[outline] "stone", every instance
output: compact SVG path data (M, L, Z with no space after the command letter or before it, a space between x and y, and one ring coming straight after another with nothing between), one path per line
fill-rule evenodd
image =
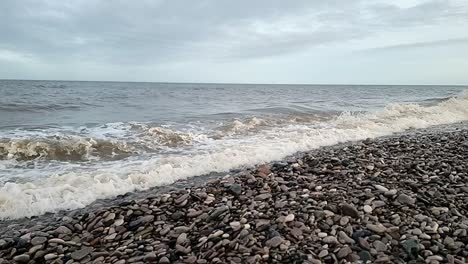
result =
M51 244L55 243L58 244L63 244L66 242L62 239L56 238L51 238L53 239L49 239L48 243Z
M61 227L58 227L55 231L60 234L72 234L72 232L68 227L64 226L59 226Z
M273 196L269 193L262 193L264 194L257 195L255 198L255 200L265 200L270 198Z
M286 222L290 222L294 220L295 216L294 214L289 214L285 217L284 221Z
M267 241L266 241L265 245L268 247L276 248L277 247L285 240L280 236L276 236L272 238Z
M130 222L128 226L129 226L130 229L135 229L142 225L146 225L148 223L153 221L154 219L154 215L146 215L141 217L136 220Z
M79 261L83 259L94 250L93 249L92 247L83 247L79 250L73 251L71 254L71 258L77 261Z
M343 217L341 217L340 221L340 225L344 226L348 224L349 222L349 217L345 216Z
M144 256L143 261L146 262L153 262L157 260L158 259L156 254L153 252L149 252L151 253L148 253Z
M229 185L228 190L230 193L237 196L242 194L242 186L239 184L234 183L234 184Z
M416 240L412 239L408 239L410 240L406 240L401 243L403 247L407 253L408 254L412 256L416 256L419 250L419 244Z
M182 233L177 237L176 244L183 245L187 243L188 241L187 237L187 233Z
M47 240L47 238L45 237L38 236L33 238L32 238L30 243L33 245L37 245L44 244Z
M341 205L341 210L343 214L354 218L359 218L359 213L357 209L352 205L350 204L345 203Z
M235 231L236 231L240 230L242 226L240 222L239 221L235 221L230 223L230 227Z
M363 209L364 211L365 212L369 214L373 211L372 207L368 205L364 205Z
M320 232L317 234L319 238L324 238L328 236L328 234L323 232Z
M55 259L59 256L57 254L53 253L49 253L48 255L47 253L44 257L44 260L48 261L49 260Z
M387 251L387 245L381 241L379 240L377 240L372 243L372 244L375 249L379 252L383 252Z
M169 259L168 258L164 256L165 257L160 258L159 262L157 263L162 264L169 264L171 263Z
M374 186L378 191L383 192L388 192L389 190L389 189L381 185L374 185Z
M355 240L351 238L343 231L339 231L338 235L341 240L348 244L354 244L355 242Z
M407 204L411 205L415 203L416 201L415 199L407 195L402 193L402 194L399 195L396 200L400 203L403 204Z
M325 243L330 244L338 244L338 242L336 238L337 237L332 236L328 236L322 239L324 240L321 240Z
M366 227L370 230L376 233L379 233L380 234L385 232L386 231L386 227L381 224L373 225L375 224L367 224Z
M340 259L345 258L350 254L352 253L352 249L348 246L346 246L342 248L338 251L337 256Z
M16 256L12 259L15 261L19 263L28 263L30 259L30 256L26 254L23 254L21 255Z
M364 263L371 263L372 258L371 257L371 253L370 255L369 251L363 250L364 251L360 251L358 254L359 257L363 264Z
M213 219L215 219L219 217L221 215L229 211L229 207L225 206L221 206L217 208L210 214L210 218Z
M321 250L318 255L319 258L323 258L327 256L329 254L328 250L324 249L325 250Z

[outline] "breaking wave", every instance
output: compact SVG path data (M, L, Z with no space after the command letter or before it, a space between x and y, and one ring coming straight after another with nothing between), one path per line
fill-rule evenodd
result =
M62 173L52 173L47 177L33 180L24 183L8 182L0 189L0 219L27 217L60 210L80 208L89 204L97 199L111 197L131 191L147 189L151 187L172 183L178 180L214 172L226 172L232 169L277 160L299 151L305 151L324 146L343 142L383 136L413 128L423 128L435 125L446 124L468 120L468 92L459 96L451 98L432 106L424 106L416 104L392 104L379 111L364 113L343 113L325 121L309 123L292 123L268 127L245 135L204 141L203 144L197 144L190 138L189 134L161 128L148 128L148 133L160 141L186 144L190 142L194 146L187 152L148 156L139 160L125 161L117 161L99 169L88 171L73 170ZM247 130L263 125L259 119L250 123L233 123L227 131ZM89 149L96 148L92 142L85 142L72 154L78 156L87 155ZM29 153L29 143L25 142L24 151L12 151L13 143L7 143L8 153L15 155L30 155L14 153ZM43 152L42 147L32 147L33 155L57 153L53 151ZM0 153L6 152L0 147Z
M57 138L35 139L13 139L0 141L0 159L14 159L20 161L38 159L66 161L81 161L95 159L114 159L127 156L133 151L123 142L116 142L76 137L55 137Z

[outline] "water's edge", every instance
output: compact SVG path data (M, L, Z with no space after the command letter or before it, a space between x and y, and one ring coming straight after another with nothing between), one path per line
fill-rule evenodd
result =
M62 218L68 216L73 217L101 210L112 206L116 206L127 201L140 200L159 194L167 193L173 190L178 190L190 187L201 187L205 185L209 182L220 178L227 175L234 176L244 174L253 168L246 168L241 170L236 170L226 173L214 173L207 175L202 175L182 180L179 180L172 184L154 187L147 190L128 193L113 198L99 199L95 201L86 207L72 210L64 210L54 213L47 213L43 215L35 216L28 218L23 218L0 221L0 232L4 235L19 229L27 228L31 228L37 225L47 225L47 223L53 223L60 222ZM396 138L407 135L428 134L435 134L463 129L468 129L468 122L461 122L445 125L439 125L421 129L410 130L386 136L375 138L373 140ZM350 145L359 144L362 140L357 141L350 141L329 146L322 147L308 151L302 152L298 152L279 161L268 162L268 164L287 162L293 158L297 157L301 157L307 154L312 154L329 149L339 149Z

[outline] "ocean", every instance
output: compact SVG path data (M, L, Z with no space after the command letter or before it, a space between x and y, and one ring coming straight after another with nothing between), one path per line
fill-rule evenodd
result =
M0 80L0 220L33 216L65 209L81 208L100 198L109 198L125 193L173 183L178 180L215 173L220 173L281 159L294 153L343 142L389 135L408 130L468 120L468 86L384 86L362 85L306 85L150 83L45 81Z

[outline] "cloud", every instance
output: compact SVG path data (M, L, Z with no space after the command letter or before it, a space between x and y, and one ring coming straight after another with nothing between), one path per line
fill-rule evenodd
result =
M467 48L468 46L468 37L465 38L451 39L431 41L420 42L408 43L399 44L373 48L371 49L366 49L365 52L395 51L402 50L418 49L423 48L441 47L445 47L453 45L461 45L459 44L466 45Z
M65 0L2 0L0 4L0 15L3 25L0 29L0 50L4 51L3 57L21 64L31 63L28 58L52 67L62 65L70 66L88 64L111 71L125 67L153 67L159 69L178 63L248 63L266 58L299 56L298 54L310 54L317 50L333 48L335 53L345 53L355 46L365 46L370 49L383 46L378 40L384 41L381 35L397 34L396 40L388 45L399 43L414 43L434 41L434 36L438 35L437 40L454 38L434 30L424 35L418 33L420 29L441 26L468 25L468 5L462 0L398 0L394 1L372 0L342 1L337 0L299 1L265 0L252 1L208 0L193 1L173 0L110 1L100 0L85 0L81 1Z

